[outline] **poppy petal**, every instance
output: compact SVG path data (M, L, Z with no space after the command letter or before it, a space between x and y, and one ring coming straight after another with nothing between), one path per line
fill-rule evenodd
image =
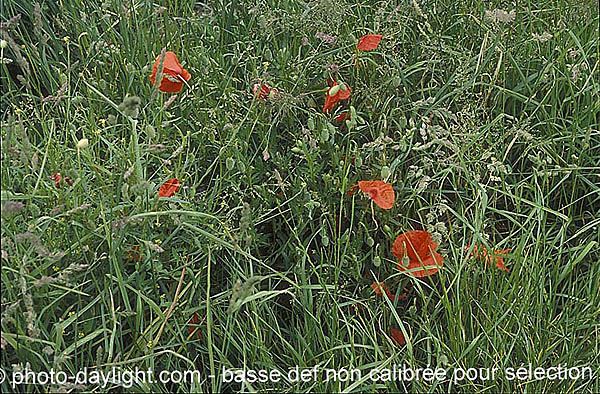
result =
M158 193L160 197L172 197L179 188L180 184L178 179L174 178L170 178L172 179L167 180L164 184L160 186L159 191Z
M398 267L399 271L403 272L405 271L409 274L415 277L420 278L430 276L438 272L439 269L443 264L444 259L439 253L435 252L433 254L421 261L417 260L410 260L407 267L404 266L401 261L398 263Z
M391 336L393 340L397 345L401 346L406 344L406 340L404 335L401 330L393 328L390 329Z
M174 74L182 74L183 69L179 62L175 53L171 51L166 51L165 55L163 67L163 72L166 73L170 72ZM160 63L160 54L157 60Z
M404 293L397 295L396 295L390 291L390 290L384 282L373 282L372 287L374 291L377 295L383 296L383 292L385 292L387 296L390 301L401 300L407 297L408 293Z
M189 335L192 335L197 329L197 333L198 339L202 340L202 335L198 328L197 327L199 323L199 317L197 311L192 317L189 322L188 327Z
M337 116L335 119L338 122L342 122L346 120L351 118L351 116L350 112L346 111Z
M168 93L176 93L180 92L183 86L183 82L173 82L166 78L163 78L160 86L160 90L163 92Z
M359 188L373 200L380 208L385 209L391 209L394 203L395 199L395 193L391 185L391 184L384 182L380 180L376 180L372 181L359 181Z
M326 94L326 98L323 109L323 113L329 113L330 110L333 109L336 104L341 101L350 98L352 90L350 86L344 85L345 89L339 88L335 94L331 95L330 94L331 89L328 90ZM332 87L338 85L337 81L333 80L330 86Z
M191 78L191 74L180 65L175 54L169 50L165 54L163 65L163 77L159 89L160 91L168 93L178 93L181 89L183 85L182 79L186 81ZM153 66L153 72L150 78L152 84L156 86L156 78L158 71L158 67L160 63L161 55L159 55L156 60Z
M373 34L369 34L371 35L366 35L360 38L358 44L357 48L358 50L367 51L373 50L377 48L383 36L381 35Z
M509 253L512 249L499 250L495 250L491 254L486 247L482 245L474 245L471 254L473 257L480 261L484 261L486 264L491 265L495 263L496 267L505 271L509 273L509 269L505 265L503 256ZM471 245L467 245L466 248L469 249Z
M411 260L416 260L420 259L423 260L433 251L437 250L437 245L432 241L431 236L428 232L420 230L414 230L399 235L394 242L392 252L400 261L406 256Z

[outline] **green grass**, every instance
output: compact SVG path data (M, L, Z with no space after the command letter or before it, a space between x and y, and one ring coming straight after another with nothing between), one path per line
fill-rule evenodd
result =
M136 383L132 387L87 385L85 391L178 392L256 391L543 392L600 392L600 64L598 4L592 1L521 1L514 5L498 1L422 1L382 2L332 0L309 2L267 0L223 2L77 1L6 1L1 4L2 23L20 14L20 19L4 27L1 72L2 118L2 369L9 375L28 364L33 371L63 371L73 375L84 369L199 370L199 380L180 384ZM503 374L490 381L400 381L374 383L368 379L369 370L400 365L447 368L450 376L458 368L516 368L531 363L534 367L592 367L592 379L510 380ZM415 229L428 230L438 242L446 262L438 274L420 280L398 271L390 247L398 234ZM147 77L163 46L174 52L193 77L166 109L169 96L154 89ZM331 68L353 89L351 103L362 120L349 129L321 112ZM308 382L222 383L222 368L280 370L320 367L319 377ZM393 185L397 201L391 210L372 208L363 193L346 193L358 181L384 178ZM511 251L505 258L509 273L471 258L467 248L474 244ZM355 67L356 39L371 32L385 36L376 51L360 53ZM408 292L408 298L392 303L372 293L371 282L384 280L393 291ZM324 380L323 369L361 369L363 379L345 382ZM251 87L261 80L281 91L279 97L254 101ZM158 198L158 186L175 176L183 186L171 199ZM128 95L141 98L138 117L132 119L117 108ZM512 22L494 22L485 13L493 9L516 10ZM60 385L20 385L20 392L58 391ZM400 328L408 340L404 347L391 342L391 328ZM191 318L197 312L201 338L187 329ZM316 37L318 31L338 38L331 45ZM64 177L59 189L49 177L58 172ZM90 147L78 151L75 144L88 137ZM16 201L25 205L18 213L10 212ZM1 392L14 391L6 380Z

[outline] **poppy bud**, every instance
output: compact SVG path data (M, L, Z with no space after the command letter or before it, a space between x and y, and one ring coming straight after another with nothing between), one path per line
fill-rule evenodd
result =
M312 131L314 131L315 127L315 123L313 118L312 117L308 119L308 128Z
M149 138L152 139L156 136L156 132L154 127L151 125L147 125L146 128L146 133Z
M387 166L383 166L381 169L381 178L385 180L391 175L391 171L389 167Z
M83 98L81 96L77 95L71 99L71 103L74 105L80 104L83 100Z
M403 117L400 117L399 122L400 128L404 129L407 125L407 120L405 116L401 116Z
M322 243L324 247L327 247L329 244L329 237L325 234L323 233L321 237L322 239Z
M339 84L340 89L344 91L348 90L347 89L347 85L346 84L342 82L342 83Z
M121 191L124 198L127 199L129 198L129 185L126 183L125 182L122 186Z
M391 233L391 229L386 223L383 228L385 232L390 233Z
M410 262L410 260L408 256L406 254L402 259L402 266L404 267L408 267Z
M292 152L297 153L301 153L302 151L303 150L298 147L293 147L291 150Z
M323 128L321 131L321 139L324 141L328 141L329 139L329 133L328 128L324 127Z
M7 47L8 43L6 40L2 39L1 41L0 39L0 47L1 49L5 49Z
M375 256L373 260L373 265L374 263L375 267L377 267L381 266L381 258L379 256Z
M78 141L77 146L78 149L84 149L88 147L89 145L89 141L87 138L83 138Z
M329 90L328 95L330 96L334 96L338 93L340 89L340 85L333 85Z
M360 157L356 157L355 162L356 166L358 167L362 166L363 162L361 157L359 156Z
M369 247L372 247L374 244L374 240L371 236L367 237L366 242Z
M226 168L231 171L234 167L235 165L235 161L232 157L228 157L226 160Z
M335 130L335 126L334 126L330 123L328 123L327 126L328 129L331 134L335 134L336 128Z

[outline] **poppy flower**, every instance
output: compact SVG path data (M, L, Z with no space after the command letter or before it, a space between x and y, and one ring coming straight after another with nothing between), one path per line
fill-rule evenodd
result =
M337 103L343 100L349 99L351 95L352 89L348 86L344 84L342 85L338 84L338 82L330 79L328 82L330 84L330 88L326 94L326 98L323 109L323 113L329 113L330 109L331 111Z
M54 174L49 176L49 179L54 180L56 189L57 188L60 188L61 173L56 173Z
M499 250L495 250L491 254L486 247L481 244L479 248L475 244L471 253L471 256L475 257L477 260L484 261L489 265L495 263L496 267L505 271L509 273L509 269L505 267L503 255L505 255L511 251L511 249ZM467 245L466 249L470 249L470 245Z
M393 328L390 329L390 330L393 341L398 345L401 346L406 344L406 340L404 335L401 330Z
M202 340L202 335L198 328L199 321L199 317L197 311L192 317L188 325L189 336L193 335L194 331L196 331L199 340Z
M359 187L364 193L368 194L371 199L382 209L391 209L394 203L395 197L395 192L390 184L380 180L376 180L372 181L361 181L358 183Z
M160 186L159 191L158 193L160 197L172 197L179 188L180 186L179 180L175 178L172 178L167 180L164 184Z
M439 246L432 240L430 233L420 230L414 230L399 235L394 242L392 252L399 260L397 268L401 271L406 271L415 277L425 277L435 274L443 264L444 259L440 254L435 252Z
M278 94L278 90L269 86L269 85L265 83L261 84L255 84L253 88L253 92L256 99L257 98L265 100L269 98L272 92L273 96L274 95Z
M407 293L400 294L397 296L391 292L387 286L384 282L372 282L372 287L375 293L381 296L383 296L383 292L385 292L388 298L392 302L396 299L401 300L407 297Z
M138 245L134 245L127 253L127 260L130 262L141 262L142 258L139 252L140 250L140 246Z
M335 119L338 122L342 122L346 120L351 118L351 116L350 112L346 111L337 116Z
M349 196L351 196L355 193L358 188L358 184L353 184L355 185L350 186L350 188L347 193L348 193Z
M365 51L369 51L373 50L377 48L383 36L382 35L370 34L371 35L366 35L360 38L358 44L357 49L360 50Z
M181 66L174 52L167 51L164 56L162 80L159 89L161 92L170 93L177 93L181 91L183 84L183 80L188 81L191 77L190 73ZM161 57L160 54L154 63L152 76L150 74L150 79L153 85L156 85L156 78Z

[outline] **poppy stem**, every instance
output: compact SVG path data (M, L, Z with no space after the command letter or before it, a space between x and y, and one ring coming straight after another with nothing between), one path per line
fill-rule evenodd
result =
M378 229L378 223L376 219L375 220L374 207L374 203L372 199L371 202L371 210L373 222L375 223L375 231L379 230Z

